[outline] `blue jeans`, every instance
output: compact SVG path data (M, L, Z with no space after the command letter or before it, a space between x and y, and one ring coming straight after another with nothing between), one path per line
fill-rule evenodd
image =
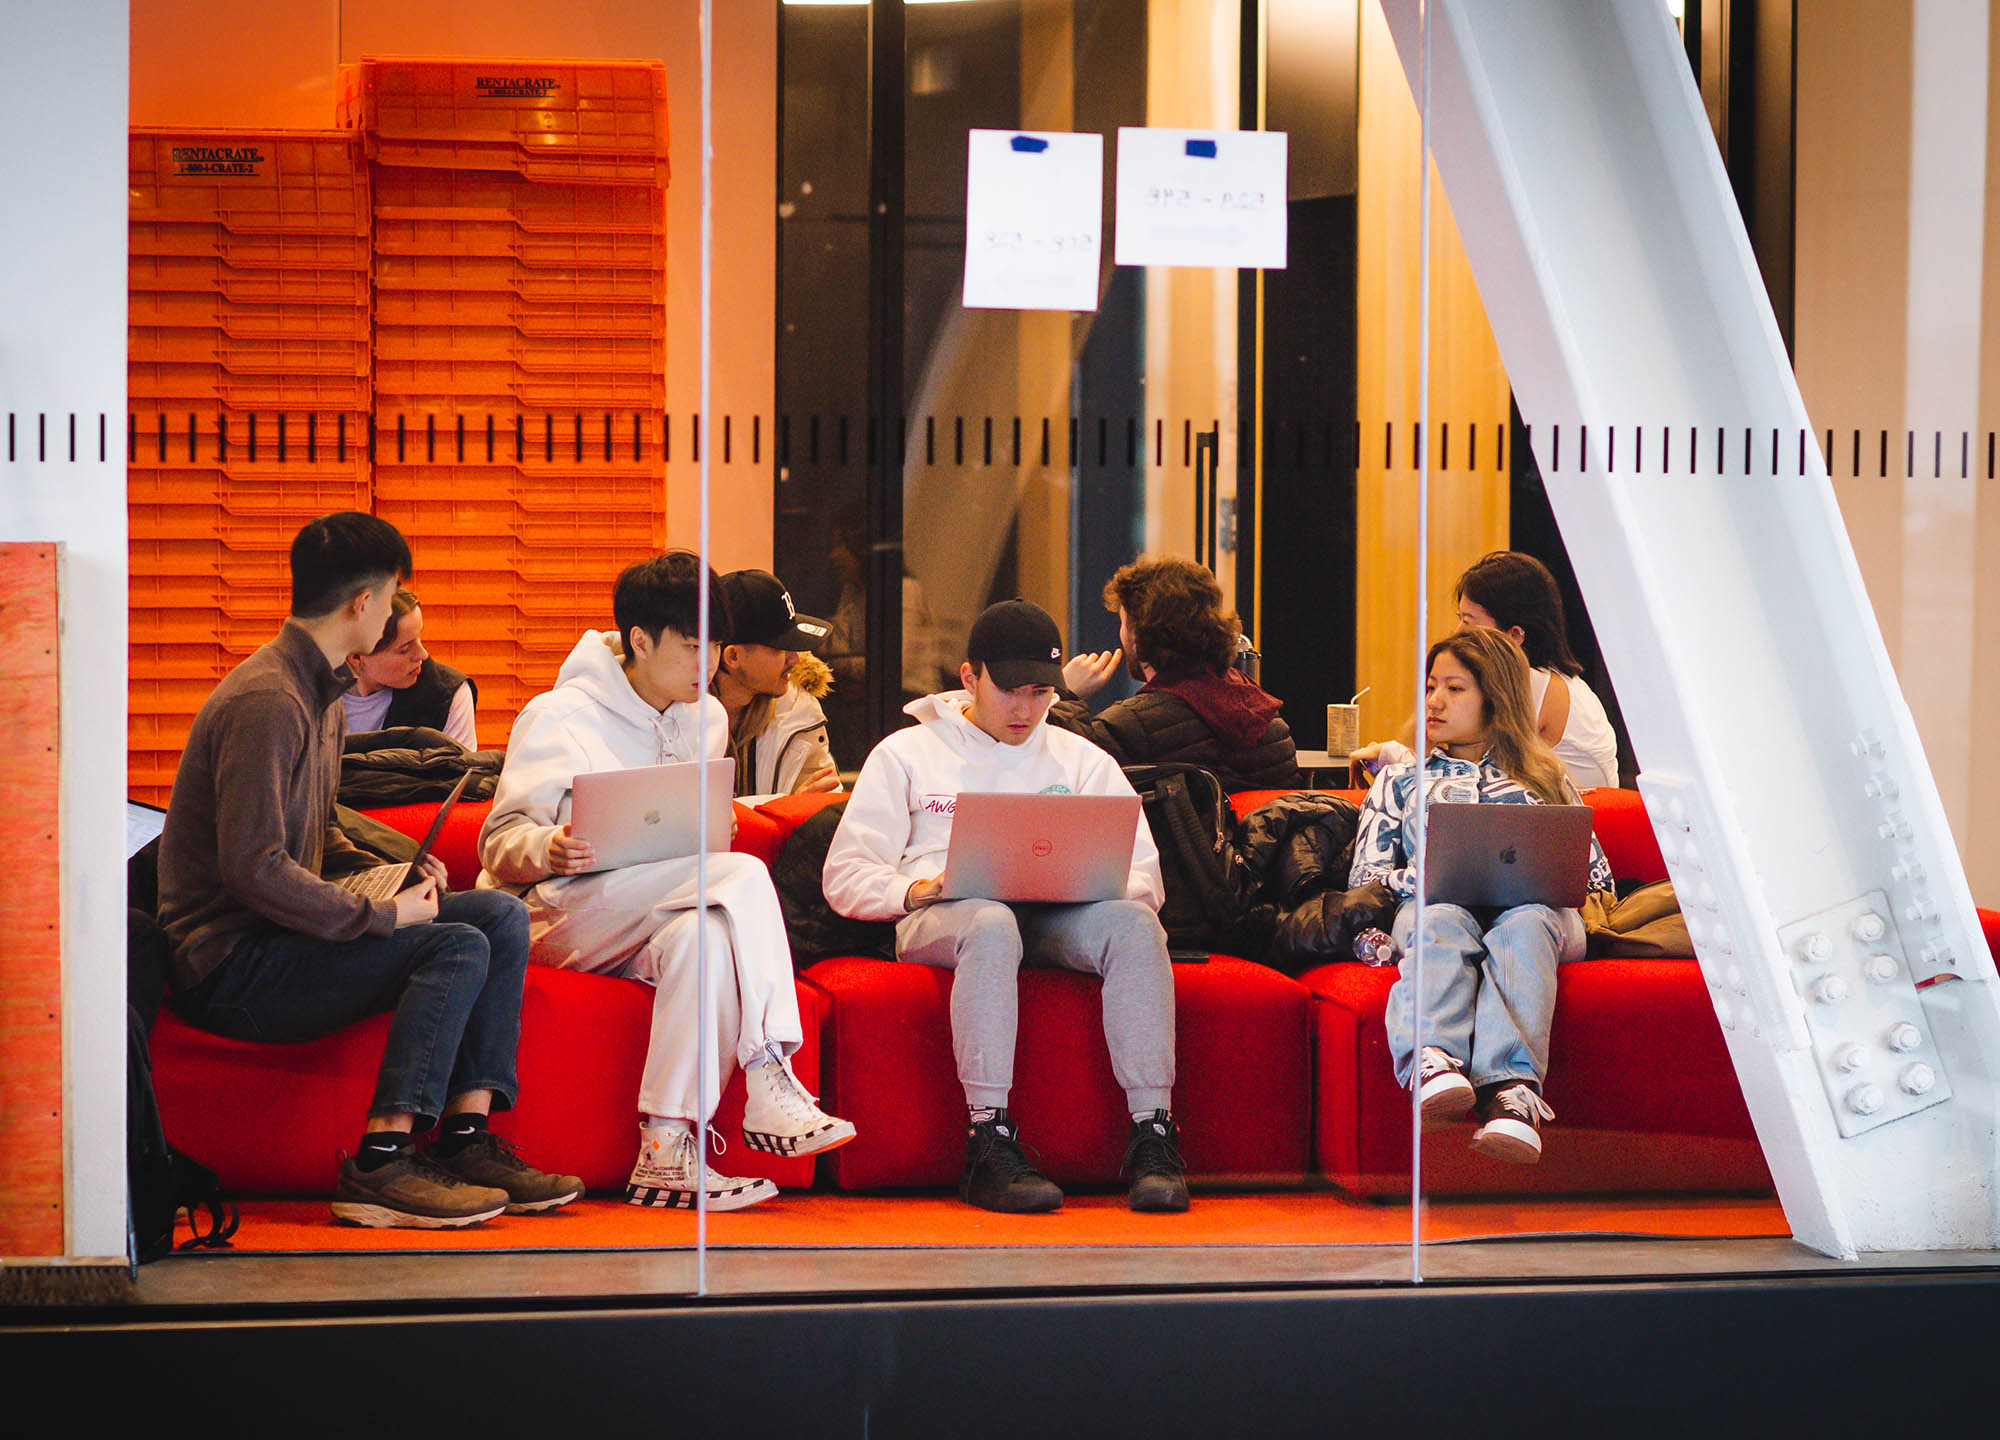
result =
M517 897L498 890L470 890L449 895L433 923L403 927L386 936L330 941L272 927L249 933L210 977L176 999L181 1013L198 1028L245 1041L286 1044L316 1040L378 1013L393 1014L369 1115L413 1114L421 1128L441 1114L447 1099L475 1090L492 1090L494 1109L511 1107L517 1090L515 1063L529 936L528 910Z
M1584 954L1584 931L1579 912L1538 905L1519 906L1497 913L1435 902L1425 907L1422 1044L1443 1050L1467 1066L1467 1077L1476 1088L1525 1079L1539 1085L1546 1072L1559 964ZM1403 953L1385 1016L1385 1029L1399 1084L1410 1084L1415 1048L1413 1005L1416 987L1412 950L1417 906L1407 901L1398 909L1392 933Z

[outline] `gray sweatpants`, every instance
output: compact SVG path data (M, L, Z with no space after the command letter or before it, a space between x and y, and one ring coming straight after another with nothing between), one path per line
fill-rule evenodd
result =
M1173 981L1165 933L1151 907L1128 899L1069 905L1018 904L973 899L937 903L907 915L896 925L897 959L955 970L950 1007L957 1071L970 1106L1006 1107L1011 1089L1018 1018L1018 970L1024 962L1102 976L1103 1025L1114 1073L1134 1113L1170 1108L1175 1071Z

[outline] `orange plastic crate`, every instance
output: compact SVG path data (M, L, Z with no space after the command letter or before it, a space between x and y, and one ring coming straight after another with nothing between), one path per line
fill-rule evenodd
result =
M504 220L453 218L385 218L378 218L375 245L376 256L411 255L505 258L525 266L545 268L610 267L662 269L665 263L665 239L661 232L594 231L583 228L558 227L530 231Z
M210 398L154 399L134 396L128 415L125 440L128 465L175 470L256 467L275 464L325 475L339 483L346 467L365 463L368 418L364 411L245 409Z
M370 372L370 341L360 338L228 336L219 331L130 325L128 329L128 360L132 363L214 364L233 374L251 373L280 374L321 373L363 376Z
M270 596L282 592L289 597L289 543L260 550L228 547L218 539L133 535L128 542L129 567L135 588L140 577L206 576L221 581L221 605L233 605L236 594Z
M377 252L376 293L390 290L487 291L552 302L593 299L664 304L666 292L664 255L656 261L619 266L580 264L571 259L544 266L522 256L404 253L389 249Z
M439 140L541 151L602 152L624 156L652 156L663 166L668 152L665 67L658 61L598 61L506 58L444 59L431 57L364 56L358 64L340 68L337 120L366 134L371 154L387 163L405 163L377 154L377 147L401 140Z
M134 255L212 258L238 268L287 269L329 269L365 274L370 264L371 247L369 235L304 232L277 234L234 234L218 224L181 221L136 221L128 224L128 251Z
M337 510L367 510L372 500L372 486L365 459L352 454L346 463L332 462L322 466L265 463L183 468L136 465L128 467L128 502L134 506L198 508L220 522L241 518L274 516L291 521L294 532L310 518Z
M374 468L373 485L379 499L411 502L441 499L504 503L524 512L582 506L625 512L637 509L660 509L664 503L664 472L657 459L632 463L627 452L612 463L576 465L565 456L551 465L538 464L539 454L528 464L396 464L380 460Z
M130 135L130 218L137 223L186 222L219 224L233 233L310 232L366 236L370 221L368 171L355 136L346 131L267 131L240 129L187 130L134 127Z
M236 267L212 255L134 254L128 260L128 291L133 294L193 293L215 295L236 304L303 303L366 306L371 302L371 289L366 269Z
M393 330L402 327L506 327L531 340L543 337L588 336L624 337L665 342L665 307L660 304L597 299L527 300L510 291L408 289L385 287L378 292L376 319L380 327Z
M216 363L135 360L128 362L128 394L134 399L174 403L147 408L176 410L182 401L218 400L244 411L366 411L373 395L368 373L346 374L300 372L240 373Z
M128 292L128 325L143 327L166 327L212 330L228 337L318 338L367 341L372 331L368 302L323 303L316 301L235 301L214 293L134 290Z
M128 644L128 677L138 679L220 679L233 663L219 644L204 641L190 642L156 642L135 640ZM134 608L134 619L152 613L142 608Z
M571 434L562 422L580 411L599 418L603 414L657 413L665 407L664 373L555 370L543 371L505 362L434 359L412 354L400 357L377 354L374 382L379 433L392 433L397 414L409 417L466 415L477 418L482 444L485 414L525 416L531 448L543 438L539 418L546 412L557 413L557 446ZM420 418L412 433L423 429Z
M665 190L653 185L576 184L530 181L510 172L457 169L406 169L378 164L371 169L371 186L376 224L387 218L505 221L522 230L614 230L663 235L665 228Z

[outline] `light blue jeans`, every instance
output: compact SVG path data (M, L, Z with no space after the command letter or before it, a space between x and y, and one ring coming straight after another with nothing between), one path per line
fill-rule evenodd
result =
M1453 904L1426 905L1422 986L1423 1044L1443 1050L1466 1065L1468 1078L1476 1088L1524 1079L1539 1085L1546 1072L1559 964L1582 957L1586 933L1578 911L1530 904L1498 912L1475 912ZM1410 1084L1416 1042L1413 1008L1417 987L1412 950L1417 906L1407 901L1398 909L1392 933L1403 953L1387 1007L1385 1027L1398 1083Z

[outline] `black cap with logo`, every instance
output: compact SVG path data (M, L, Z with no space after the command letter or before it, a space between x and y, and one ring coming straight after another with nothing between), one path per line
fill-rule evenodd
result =
M1023 598L991 605L976 619L968 639L966 659L983 667L998 687L1011 690L1027 685L1061 686L1062 680L1062 640L1055 622L1043 608Z
M777 578L766 570L740 570L721 577L720 584L730 618L730 643L763 645L786 651L816 651L826 642L831 629L826 621L798 613L787 590Z

